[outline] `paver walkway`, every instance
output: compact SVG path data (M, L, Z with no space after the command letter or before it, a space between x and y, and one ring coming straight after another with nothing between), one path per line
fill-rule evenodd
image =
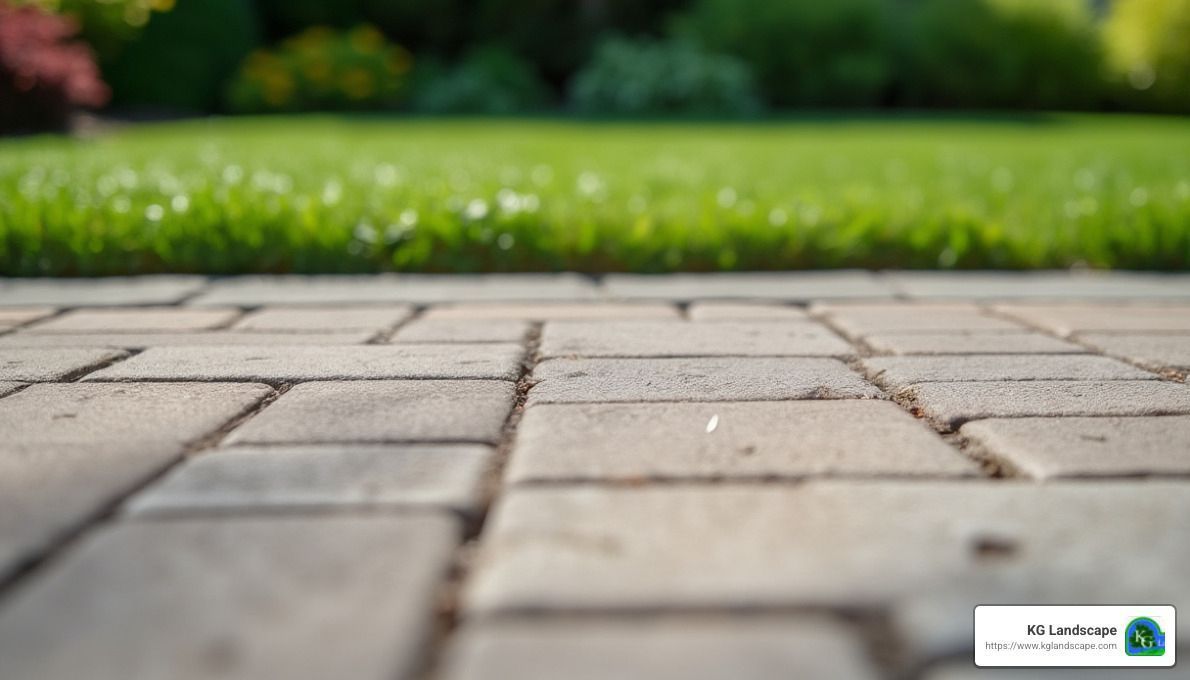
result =
M1190 274L834 273L583 277L578 275L295 277L0 280L0 678L122 680L252 678L387 680L818 679L946 680L988 675L971 667L972 606L981 603L1190 603ZM1148 677L1148 673L1023 671L995 677ZM1190 678L1189 663L1161 676Z

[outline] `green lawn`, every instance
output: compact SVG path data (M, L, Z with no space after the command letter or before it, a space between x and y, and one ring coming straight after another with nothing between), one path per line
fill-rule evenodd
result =
M618 270L647 271L851 267L951 268L1087 266L1144 269L1190 268L1190 119L1092 116L1055 116L1027 118L830 119L750 124L372 120L313 118L214 120L132 127L87 141L43 137L0 141L0 275L86 275L184 271L216 273L267 272Z

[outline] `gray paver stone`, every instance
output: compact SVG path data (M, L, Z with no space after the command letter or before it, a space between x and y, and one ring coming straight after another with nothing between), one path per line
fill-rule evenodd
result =
M423 320L415 321L399 329L392 339L393 344L418 343L514 342L518 343L524 341L530 331L530 322L521 320L501 319L475 320Z
M272 391L264 385L160 384L134 385L70 384L37 384L0 401L0 503L0 573L6 572L82 522L179 458L187 444L210 434L266 397Z
M306 346L246 347L152 347L126 361L87 376L86 380L105 381L142 381L169 380L294 381L417 378L469 378L515 380L520 374L523 348L510 344L355 346L326 347Z
M748 320L752 321L769 320L781 321L792 320L803 320L808 318L805 311L799 307L787 305L739 302L706 301L692 304L686 312L692 321L729 321Z
M85 678L92 680L206 679L255 680L262 678L389 680L414 678L424 656L433 625L436 586L446 572L458 528L445 516L418 515L399 517L377 516L133 522L98 531L14 595L0 613L0 654L8 676L25 680Z
M1190 541L1154 541L1152 536L1182 536L1190 532L1190 486L1175 482L1119 482L1052 485L981 481L811 481L795 487L764 486L520 487L503 496L485 528L475 571L467 586L464 603L472 617L499 613L569 611L634 612L704 610L716 608L767 610L794 607L866 608L936 600L951 589L973 599L935 624L969 645L972 602L1038 602L1038 592L1053 602L1158 602L1190 607L1190 583L1183 568L1190 558ZM1136 519L1144 517L1147 530L1136 532ZM1138 567L1135 554L1147 556Z
M671 304L656 303L560 302L539 302L535 303L467 303L439 305L426 310L421 319L426 320L495 320L499 319L529 321L623 319L680 319L677 307Z
M1003 319L987 315L973 305L945 305L922 303L891 303L884 305L828 305L823 309L835 325L852 337L860 337L875 333L998 332L1019 331L1024 330L1022 325Z
M247 314L233 326L234 330L250 331L285 332L369 331L374 333L391 328L409 317L413 310L407 305L348 306L327 307L266 307Z
M1095 304L1036 305L999 305L995 308L1003 314L1014 317L1059 335L1066 336L1074 333L1091 331L1112 332L1179 331L1190 333L1190 306Z
M179 307L156 307L152 308L97 308L73 310L31 326L24 331L31 333L79 333L90 332L113 333L185 332L215 329L227 325L241 313L235 309L198 309Z
M1001 417L1051 416L1138 416L1183 414L1190 413L1190 386L1162 381L1121 381L1042 381L1020 382L983 381L938 383L922 383L902 390L898 395L913 400L926 416L944 426L953 428L972 420Z
M1161 274L1134 272L1083 272L1049 271L1023 272L992 271L950 272L936 271L890 272L884 276L898 291L912 298L1002 300L1026 299L1039 300L1190 300L1190 276L1182 274Z
M198 276L143 276L135 277L0 279L0 306L100 306L174 304L197 292L206 285L206 279Z
M658 299L690 301L704 299L746 299L799 301L806 302L818 299L887 298L892 296L892 290L882 279L867 271L847 271L795 272L742 272L654 275L612 274L603 278L603 289L609 297L627 299Z
M10 394L23 386L23 383L4 381L0 383L0 397Z
M1190 474L1190 416L1165 416L1146 418L1036 418L983 420L964 425L959 432L992 455L1008 461L1013 467L1034 478L1047 479L1061 477Z
M865 336L865 340L875 351L903 355L925 354L930 355L963 354L1016 354L1081 353L1086 351L1082 346L1034 332L1021 332L971 333L955 332L951 333L876 333Z
M0 380L19 381L50 381L66 379L99 367L125 356L123 351L108 349L60 348L36 349L32 348L0 348Z
M835 359L810 358L662 358L658 359L554 359L537 364L532 377L536 383L529 392L529 403L641 402L658 401L745 401L832 398L881 398L884 394Z
M895 390L920 382L1075 380L1157 379L1156 375L1107 357L1088 355L948 355L944 356L908 356L863 358L861 362L871 379L886 389Z
M849 356L855 351L848 343L820 324L808 321L774 322L741 321L729 324L698 324L682 321L606 321L602 322L559 321L545 323L542 336L541 354L546 357L571 356L604 357L756 356Z
M370 507L385 506L406 507L435 506L466 513L478 509L478 484L491 463L492 449L479 445L403 446L357 445L315 445L311 446L235 447L197 456L130 501L128 511L133 514L181 514L266 508Z
M70 334L64 333L42 334L20 331L0 337L0 348L19 347L100 347L132 349L141 349L151 347L221 347L238 346L245 347L310 345L329 346L366 344L376 333L367 331L314 333L221 331L182 333L96 333Z
M449 654L445 680L606 680L612 677L621 680L785 680L792 678L829 678L841 680L874 680L879 676L866 660L864 648L852 630L829 619L802 617L790 620L610 620L583 622L511 622L498 625L465 628Z
M1183 372L1190 371L1190 334L1129 334L1125 335L1105 334L1080 334L1077 339L1099 350L1158 370L1170 368Z
M53 314L56 310L52 307L13 307L11 308L0 308L0 331L6 331ZM2 284L0 284L0 290L3 290Z
M552 480L610 480L787 477L818 475L959 475L975 473L975 465L893 403L869 400L779 402L538 405L528 409L519 426L507 476L509 482Z
M410 380L403 381L316 382L297 385L259 414L231 434L228 443L275 444L330 443L463 442L496 443L515 400L515 386L511 382L472 380Z

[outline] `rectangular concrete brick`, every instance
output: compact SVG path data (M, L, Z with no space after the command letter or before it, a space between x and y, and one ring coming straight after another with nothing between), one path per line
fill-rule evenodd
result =
M1166 416L1145 418L1035 418L982 420L964 425L959 432L973 442L987 455L1006 462L1013 468L1030 477L1041 479L1090 476L1116 476L1190 474L1190 416Z
M664 358L660 359L557 359L544 361L535 368L532 377L535 382L529 393L529 402L534 403L652 402L657 401L756 401L802 399L881 398L883 393L835 359L797 358Z
M543 357L684 357L707 356L846 356L856 353L851 345L820 324L808 321L774 322L741 321L729 324L697 324L681 321L606 321L600 322L559 321L545 323L540 350Z
M388 275L359 276L249 276L224 279L215 282L202 294L189 303L204 306L246 306L312 304L405 302L420 303L492 301L586 300L595 298L595 286L588 278L574 274L416 275Z
M200 291L206 284L207 279L197 276L143 276L139 277L0 279L0 306L98 306L174 304Z
M529 321L506 319L471 320L429 319L418 319L400 328L390 341L397 344L410 343L524 342L532 326Z
M947 355L932 356L872 357L861 359L861 363L872 381L888 390L896 390L921 382L1007 381L1061 380L1133 380L1156 379L1156 375L1111 358L1092 355Z
M687 311L690 321L728 321L747 320L751 321L772 320L799 320L808 319L804 309L790 305L738 302L708 301L691 304Z
M874 333L1000 332L1021 331L1026 329L1020 324L988 315L973 305L946 305L892 303L885 305L831 305L826 315L837 328L854 337L862 337Z
M1036 332L1022 332L972 333L955 332L947 333L879 333L866 335L864 341L878 352L903 355L923 354L928 355L953 354L1049 354L1086 352L1084 347Z
M56 309L52 307L13 307L11 308L0 308L0 331L7 331L54 314ZM2 284L0 284L0 290L2 290Z
M372 381L307 383L295 386L262 412L233 432L227 443L260 444L438 442L468 442L497 443L515 399L515 384L504 381L460 380L413 380L409 381Z
M185 333L85 333L81 334L51 333L42 334L19 331L0 337L0 348L19 347L102 347L130 349L141 349L149 347L175 347L276 346L309 345L328 346L365 344L377 334L369 331L337 332L329 333L257 332L216 331Z
M501 344L446 345L358 346L330 347L296 346L256 347L153 347L121 363L87 376L86 380L111 381L197 380L202 381L293 381L422 378L473 378L515 380L520 375L523 350L520 346Z
M430 515L407 516L341 516L125 523L95 533L11 596L0 613L0 653L7 676L24 680L168 678L179 680L284 678L288 680L321 680L338 676L358 680L410 680L424 661L434 625L435 591L446 573L459 530L449 518Z
M1114 381L952 382L948 383L922 383L898 392L898 397L910 400L930 419L942 426L952 428L972 420L1002 417L1053 416L1137 416L1183 414L1190 413L1190 385L1150 380L1140 381L1120 380Z
M216 329L229 325L241 313L235 309L197 309L173 307L157 307L153 308L98 308L73 310L29 327L25 332L36 333L83 333L87 332L116 333L186 332Z
M197 456L130 501L127 511L134 515L184 515L208 512L242 512L263 509L317 509L437 507L463 513L475 512L479 506L479 483L492 462L492 449L480 445L398 446L360 445L311 445L307 446L235 447Z
M629 319L679 319L680 315L676 306L670 304L638 302L619 303L599 302L540 302L515 304L499 303L446 304L433 307L425 311L422 318L426 320L519 320L523 321Z
M876 275L863 271L821 271L816 272L741 272L655 275L611 274L603 278L603 289L608 297L624 299L658 299L691 301L701 299L736 299L781 300L806 302L819 299L890 298L893 290Z
M1040 593L1053 602L1158 602L1190 606L1190 582L1185 578L1190 542L1152 538L1190 535L1190 485L1174 482L1122 482L1051 485L980 481L813 481L797 486L719 485L639 487L523 487L504 495L485 527L476 568L466 588L465 607L470 616L532 612L659 612L730 608L734 611L829 607L833 609L879 608L898 603L930 601L951 592L964 594L965 606L940 623L947 633L963 637L970 646L971 602L1036 602ZM1137 578L1136 554L1147 554L1142 578Z
M0 574L8 573L70 531L179 458L187 445L212 433L261 401L272 391L264 385L153 384L149 385L45 384L31 386L0 401L0 539Z
M1106 300L1164 300L1181 301L1190 300L1190 275L1131 272L1088 272L1042 271L1031 272L979 271L963 272L919 271L919 272L887 272L884 277L898 292L911 298L932 299L1021 300Z
M374 305L370 306L298 307L267 307L248 313L231 328L238 331L291 332L324 332L367 331L375 333L390 329L409 317L413 310L409 305Z
M105 365L126 355L123 351L106 349L64 348L5 348L0 351L0 380L33 382L63 380L78 376Z
M1181 373L1190 372L1190 334L1079 334L1078 340L1094 348L1117 357L1123 358L1156 370L1172 369Z
M519 426L506 477L507 482L572 481L711 480L793 478L821 475L943 476L973 474L977 466L893 403L867 400L717 403L601 404L539 405L528 408Z
M9 382L0 382L0 397L2 397L12 393L25 385L23 383L13 382Z
M996 310L1002 314L1013 317L1061 336L1066 336L1082 332L1145 332L1176 331L1190 333L1190 305L1149 305L1091 304L1035 305L997 305Z
M792 678L829 678L839 680L874 680L881 676L870 666L857 632L831 618L802 616L793 618L749 620L739 618L620 620L569 621L541 620L465 627L449 650L444 680L602 680L612 679L689 680L788 680Z

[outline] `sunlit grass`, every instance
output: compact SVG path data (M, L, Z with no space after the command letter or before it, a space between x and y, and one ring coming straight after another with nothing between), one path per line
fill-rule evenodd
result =
M575 269L642 271L843 267L1103 267L1177 269L1190 267L1190 119L1065 116L1021 119L851 119L752 124L574 123L554 121L419 121L307 119L218 120L134 127L87 141L38 137L0 142L0 275L105 274L168 271L231 272L476 271Z

